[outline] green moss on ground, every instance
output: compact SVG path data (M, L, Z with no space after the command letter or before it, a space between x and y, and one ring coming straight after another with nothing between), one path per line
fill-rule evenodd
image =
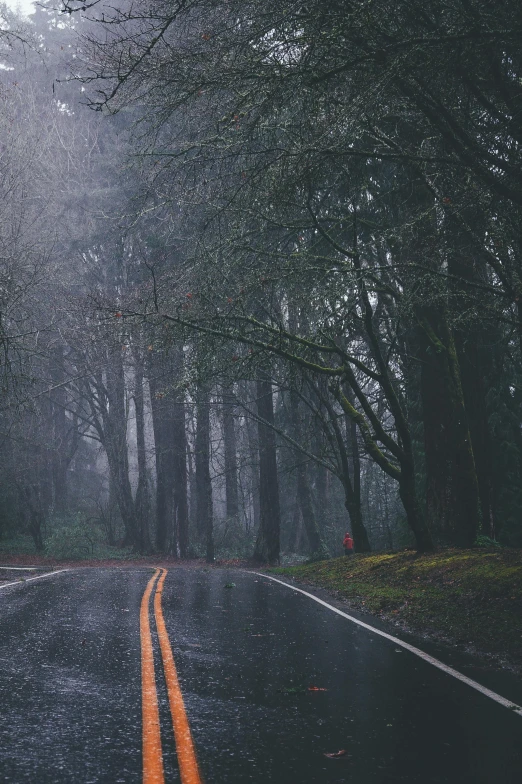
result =
M348 600L352 606L394 621L412 630L466 646L522 667L522 551L509 549L495 550L461 550L451 549L428 555L418 555L412 552L360 555L271 570L302 582L324 588Z

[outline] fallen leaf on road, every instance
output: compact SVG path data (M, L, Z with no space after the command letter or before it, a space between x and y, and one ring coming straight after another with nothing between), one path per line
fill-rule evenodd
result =
M311 685L311 686L308 687L308 690L314 692L323 691L327 691L327 689L323 687L319 687Z
M232 583L226 583L224 587L229 589L232 588L236 587L235 583L231 582Z
M324 756L328 758L333 759L341 758L347 756L347 751L345 750L340 750L334 753L324 753Z

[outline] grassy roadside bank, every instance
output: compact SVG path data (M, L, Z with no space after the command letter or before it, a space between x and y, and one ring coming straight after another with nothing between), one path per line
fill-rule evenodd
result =
M434 554L420 556L412 552L357 555L349 559L345 557L298 566L272 569L271 572L294 578L299 582L324 588L347 600L354 609L364 610L396 623L406 629L464 647L492 658L498 663L507 663L522 669L522 551L509 549L495 550L462 550L450 549Z

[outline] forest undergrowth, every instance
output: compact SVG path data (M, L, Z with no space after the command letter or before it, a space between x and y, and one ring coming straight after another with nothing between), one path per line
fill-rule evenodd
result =
M405 630L427 635L440 641L459 645L472 652L481 654L499 664L522 668L522 550L505 548L498 550L468 550L450 549L422 556L410 551L405 552L358 555L291 567L270 569L271 573L292 577L299 582L327 589L336 596L347 600L354 610L365 611L394 622Z

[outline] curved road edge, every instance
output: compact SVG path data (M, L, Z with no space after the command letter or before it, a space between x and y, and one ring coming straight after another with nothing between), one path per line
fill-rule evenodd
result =
M357 625L392 642L422 659L428 663L472 688L516 714L522 717L522 707L469 677L417 647L390 634L352 616L311 593L279 579L261 572L250 571L251 574L268 579L309 598Z

